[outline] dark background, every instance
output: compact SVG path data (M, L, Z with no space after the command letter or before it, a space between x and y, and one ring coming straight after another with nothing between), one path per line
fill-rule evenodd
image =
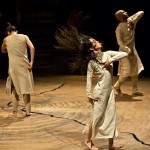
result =
M72 12L76 11L82 11L90 14L91 18L85 27L85 32L90 32L94 33L95 37L99 40L103 41L106 50L107 49L118 50L118 46L116 40L115 33L115 29L118 23L114 15L118 9L124 9L130 15L142 9L145 13L142 19L138 22L136 32L136 48L145 68L145 70L141 72L140 76L149 77L150 73L149 60L150 60L149 53L150 50L149 45L149 34L150 36L149 28L150 8L148 4L148 0L84 0L44 0L40 1L30 0L6 0L0 2L0 44L5 36L4 31L5 33L6 24L8 21L17 26L19 30L19 33L23 33L28 35L35 46L35 50L36 50L34 67L33 71L34 75L61 74L70 74L67 63L69 55L65 52L60 52L54 49L53 43L55 43L54 34L58 25L66 23L69 16ZM0 77L6 77L8 68L8 61L7 54L0 53ZM118 63L114 63L114 75L118 74L117 73L117 67ZM80 72L76 72L75 74L80 74Z

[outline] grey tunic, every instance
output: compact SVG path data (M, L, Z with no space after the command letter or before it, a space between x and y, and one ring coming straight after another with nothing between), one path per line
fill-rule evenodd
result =
M9 75L7 79L6 86L6 91L9 95L11 92L11 87L12 81L16 90L17 94L29 94L33 92L34 83L33 80L33 76L32 71L29 71L28 68L29 61L28 58L27 47L26 40L23 34L18 34L16 35L9 35L6 39L6 47L8 54L9 62L9 66L8 73Z

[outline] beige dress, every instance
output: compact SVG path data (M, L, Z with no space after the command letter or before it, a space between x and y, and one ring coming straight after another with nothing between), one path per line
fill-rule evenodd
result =
M9 63L8 75L9 75L7 79L6 86L6 91L9 95L11 92L11 87L12 81L16 90L17 94L29 94L33 92L34 83L33 80L33 76L32 71L29 71L28 69L29 59L28 61L27 47L26 40L23 34L18 34L16 35L11 35L7 36L6 41L6 48L8 53Z
M127 22L120 22L116 29L116 34L117 42L119 46L119 51L124 51L125 46L128 46L134 53L134 57L131 57L129 56L125 58L120 60L119 63L118 71L118 75L121 75L125 77L132 76L137 76L144 68L142 63L140 59L136 49L135 46L135 31L137 22L141 19L144 14L144 12L142 11L140 11L129 17ZM134 28L132 30L128 23L129 19L130 21L131 19L134 24Z
M127 56L127 53L125 52L109 51L105 52L104 52L102 57L100 60L98 57L98 62L91 60L88 65L87 76L87 86L86 90L87 94L88 97L92 97L91 96L97 99L99 101L95 101L94 103L92 115L92 118L91 118L93 122L92 129L93 130L92 139L97 138L113 138L113 137L118 135L118 133L116 127L116 116L115 112L116 110L115 103L114 90L113 92L112 80L113 66L112 62L116 61L122 58ZM94 86L93 95L91 91L92 86L92 82L93 72L97 77L97 83L95 87ZM102 68L107 59L111 62L111 64L108 69L104 68L105 69Z

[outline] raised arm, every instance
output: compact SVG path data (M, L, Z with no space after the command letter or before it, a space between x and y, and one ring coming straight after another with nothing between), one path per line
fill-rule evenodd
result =
M108 52L107 50L107 53L109 56L105 63L104 64L103 68L107 68L110 64L123 58L129 55L128 54L128 53L120 51L113 51L109 50Z
M128 22L130 22L130 21L136 24L143 16L144 15L144 11L138 11L138 12L128 18Z
M108 56L112 56L109 58L109 62L112 63L121 59L129 55L128 54L127 52L117 51L113 51L110 50L106 52L110 55Z

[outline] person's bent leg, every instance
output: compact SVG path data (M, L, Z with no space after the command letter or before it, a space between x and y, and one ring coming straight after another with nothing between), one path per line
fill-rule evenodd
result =
M141 92L139 92L138 87L138 76L132 76L131 79L133 88L132 91L132 95L143 96L143 93Z
M11 92L12 100L12 115L17 116L17 114L19 102L20 98L19 100L19 96L16 91L14 87L12 87L12 94Z
M92 122L90 122L88 132L87 139L85 141L85 145L91 150L99 150L99 148L95 146L94 145L91 139L92 135Z
M31 114L31 107L30 98L30 94L23 94L23 99L25 104L26 116L30 116Z
M86 138L85 143L90 150L92 147L92 139L91 141L92 133L92 122L90 122L89 125L88 133L87 136L87 140Z
M117 94L121 95L122 94L121 89L121 85L126 81L127 77L119 76L118 80L117 81L114 85L114 89L116 90Z

